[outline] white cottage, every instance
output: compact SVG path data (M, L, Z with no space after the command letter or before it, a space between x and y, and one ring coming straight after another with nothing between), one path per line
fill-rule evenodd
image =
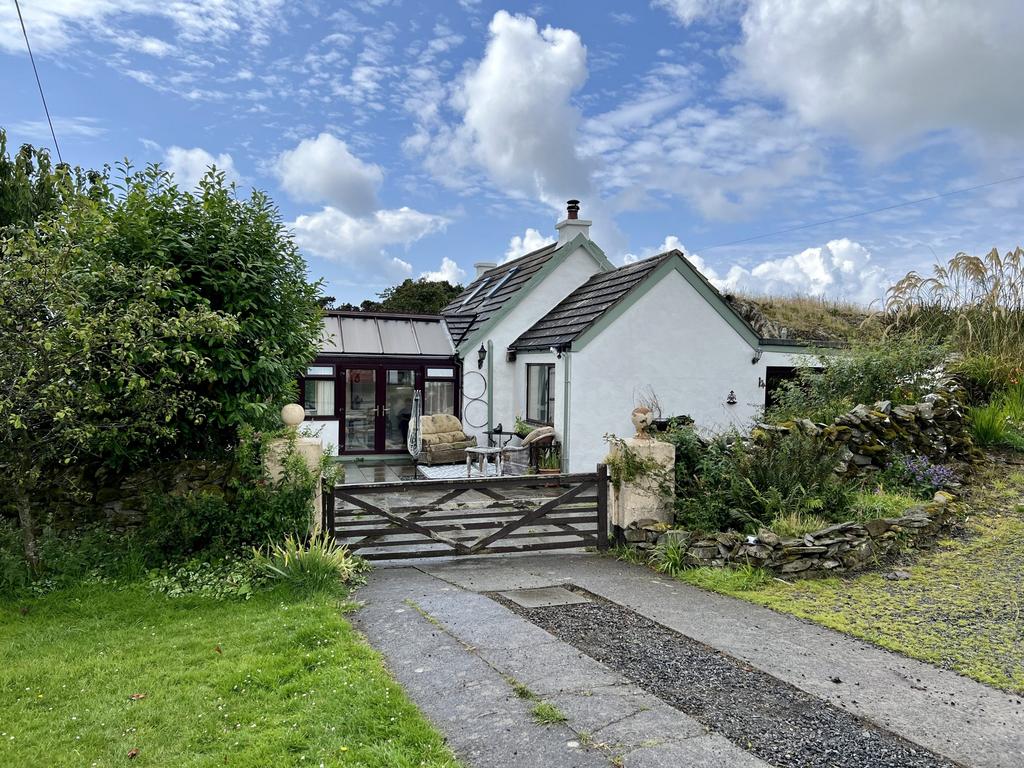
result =
M631 434L630 411L645 397L655 394L665 417L687 415L705 431L750 424L763 408L776 382L788 376L808 350L797 341L763 339L677 249L616 269L589 235L591 222L578 218L578 201L569 201L567 218L556 225L558 241L504 264L478 263L475 280L435 318L348 312L326 318L321 354L301 382L307 412L345 454L402 453L407 414L403 408L412 393L419 392L426 413L449 412L461 418L465 428L483 446L498 425L511 432L517 416L535 425L553 425L562 449L563 471L588 471L606 455L605 433Z
M630 413L642 398L655 394L665 417L687 415L706 431L747 425L759 415L774 384L789 375L807 350L797 342L763 339L677 249L616 269L589 236L591 222L578 218L578 201L569 201L568 217L557 225L558 242L501 265L478 265L478 276L442 313L462 363L462 418L467 429L486 445L486 432L499 425L510 431L517 415L533 424L552 424L561 443L564 471L588 471L606 455L605 434L631 435Z

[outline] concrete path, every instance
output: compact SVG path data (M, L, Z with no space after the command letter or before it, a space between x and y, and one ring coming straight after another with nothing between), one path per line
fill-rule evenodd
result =
M355 616L356 624L385 655L397 679L439 727L468 766L604 766L614 759L626 766L765 766L763 762L586 656L480 593L570 583L631 609L967 767L998 768L1024 767L1024 701L970 680L773 611L699 590L648 570L594 555L553 555L472 559L377 570L355 597L367 603ZM561 709L568 719L565 725L540 726L530 718L533 702L515 697L509 678Z

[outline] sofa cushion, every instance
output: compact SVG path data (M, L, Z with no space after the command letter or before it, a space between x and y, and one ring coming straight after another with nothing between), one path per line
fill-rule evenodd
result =
M523 440L522 445L527 446L531 444L553 439L555 435L555 431L553 427L549 426L544 426L532 430Z
M456 417L449 414L436 414L422 417L421 422L421 432L424 436L433 434L456 433L464 433L462 424Z
M461 431L451 432L427 434L422 434L422 444L425 446L450 444L467 440L467 436Z

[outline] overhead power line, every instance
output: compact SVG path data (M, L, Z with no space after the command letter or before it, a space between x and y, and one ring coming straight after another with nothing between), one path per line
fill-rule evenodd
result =
M960 188L921 198L822 221L800 225L736 240L694 249L695 254L711 250L745 243L774 236L781 235L854 219L892 210L969 192L1006 183L1024 180L1024 174L967 187Z
M59 161L63 164L63 160L48 107L45 97L39 73L36 65L18 0L14 0L19 20L32 66L49 127Z

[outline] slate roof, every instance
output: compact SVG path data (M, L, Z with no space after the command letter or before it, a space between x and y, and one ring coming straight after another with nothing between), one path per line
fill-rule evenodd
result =
M469 337L504 306L548 261L558 249L557 243L552 243L516 259L491 269L469 284L463 292L441 311L453 340L456 346Z
M576 339L666 260L676 256L675 250L610 271L596 274L570 294L509 346L516 351L543 350L569 343Z

